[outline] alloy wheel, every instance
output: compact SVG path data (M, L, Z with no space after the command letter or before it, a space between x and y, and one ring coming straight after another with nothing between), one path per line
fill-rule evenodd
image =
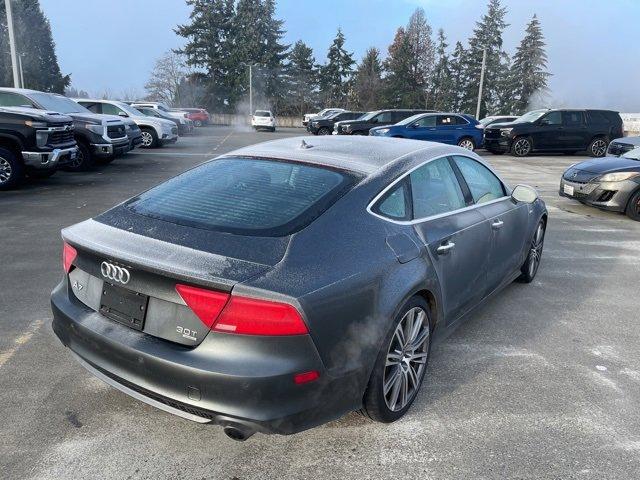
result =
M142 146L147 148L151 146L153 142L153 138L150 132L144 131L142 133Z
M403 409L412 401L418 390L425 370L430 344L430 325L426 312L420 307L414 307L407 312L397 326L390 343L387 354L383 379L383 393L387 407L393 411L398 411Z
M599 140L595 140L592 144L592 148L591 148L593 156L599 157L603 156L606 152L607 147L607 143L603 140L601 139L597 139Z
M4 158L0 156L0 184L8 182L12 176L13 170L10 163Z
M521 156L527 156L530 151L531 147L530 142L526 139L522 138L517 140L513 148L516 155Z
M474 149L474 144L472 140L468 139L462 139L457 145L468 150L473 151Z
M531 246L529 256L528 272L530 277L534 277L540 264L543 247L544 237L544 227L542 221L538 226L535 233Z

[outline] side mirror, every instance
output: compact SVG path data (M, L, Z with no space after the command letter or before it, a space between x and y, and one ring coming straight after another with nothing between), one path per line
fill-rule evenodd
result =
M123 117L128 117L128 114L122 111L120 111L119 113L118 111L118 116Z
M513 190L511 194L511 198L516 202L521 203L526 203L530 204L535 202L538 197L537 191L533 188L529 186L520 184L516 186Z
M410 126L413 128L419 128L420 126L420 124L418 123L414 123Z
M550 125L550 123L549 119L545 118L543 118L539 121L539 125L543 126Z

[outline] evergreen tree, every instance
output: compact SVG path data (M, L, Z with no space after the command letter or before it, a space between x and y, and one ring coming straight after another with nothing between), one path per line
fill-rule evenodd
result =
M357 69L355 76L354 88L357 108L367 111L374 110L380 107L382 101L383 89L382 72L383 68L380 58L380 53L377 48L371 47L366 51L365 55Z
M407 108L425 108L427 101L427 97L429 82L434 65L434 45L431 37L432 30L426 19L425 11L421 8L417 8L413 13L406 28L406 38L411 52L410 69L410 75L405 79L411 91L408 100Z
M547 81L550 75L547 70L547 58L544 39L539 20L535 14L527 26L524 37L517 49L514 59L512 70L513 86L514 92L513 113L521 114L526 112L529 103L532 97L546 94L548 90Z
M475 113L483 55L483 49L487 51L483 96L481 103L480 119L490 113L500 113L503 106L499 104L496 88L503 72L503 66L506 54L503 50L502 32L509 25L505 22L506 8L502 7L500 0L489 0L487 11L476 25L472 36L469 40L464 67L465 82L463 95L462 110L468 113Z
M388 55L384 63L384 68L387 73L384 79L385 86L384 91L385 104L390 108L409 108L413 106L412 103L414 95L414 90L407 80L412 75L412 57L413 53L404 28L400 27L396 32L394 39L388 50Z
M317 100L317 72L315 66L315 60L312 49L300 40L295 43L288 56L289 60L286 70L289 83L289 110L299 116L300 116L314 108Z
M341 29L338 29L337 34L328 51L326 64L320 68L320 88L323 105L330 105L337 106L345 104L348 98L350 87L350 82L355 62L353 59L353 54L348 52L344 47L345 41L345 37Z
M439 29L437 38L436 55L436 63L433 72L429 98L429 107L441 111L445 110L451 104L453 92L451 88L451 74L447 49L446 37L443 29Z
M234 38L234 57L239 68L235 90L236 96L232 100L233 104L248 96L248 82L241 72L246 72L246 65L250 64L255 65L253 81L254 107L259 106L272 109L275 113L282 107L285 93L284 62L289 45L282 44L281 40L285 33L282 21L275 18L275 0L239 0L236 7L236 15L233 22Z
M18 55L23 54L22 59L23 74L25 87L33 89L58 93L63 93L65 88L70 84L70 75L62 75L55 51L55 45L52 37L50 23L40 8L39 0L23 0L12 2L16 48ZM13 79L5 6L5 2L0 2L0 85L13 86Z
M231 107L230 102L233 96L238 74L233 55L233 36L234 0L186 0L188 5L192 7L189 24L180 25L174 30L177 34L187 39L187 44L177 52L185 54L189 66L198 67L205 71L208 81L205 87L206 91L205 102L206 106L218 111L229 111Z
M465 75L465 66L467 53L461 42L457 41L449 63L449 73L450 77L448 103L444 106L443 110L458 112L462 111L464 99L463 90L467 83Z

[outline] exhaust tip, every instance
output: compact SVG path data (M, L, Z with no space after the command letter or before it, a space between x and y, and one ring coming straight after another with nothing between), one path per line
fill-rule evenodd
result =
M244 441L251 437L255 433L254 431L246 430L231 426L225 426L223 432L231 439L237 441Z

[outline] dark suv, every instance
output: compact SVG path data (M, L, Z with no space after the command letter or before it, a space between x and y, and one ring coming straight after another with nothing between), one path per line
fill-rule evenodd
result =
M74 170L86 170L90 168L99 160L110 160L129 151L130 146L124 122L117 116L95 114L68 98L61 95L25 89L0 88L0 106L11 107L18 106L57 112L67 115L73 119L74 127L74 135L78 145L78 154L72 162L65 166L65 169Z
M78 150L74 137L73 121L70 117L53 112L44 112L28 108L0 108L0 190L5 190L20 184L26 175L33 177L48 177L55 173L58 166L74 160Z
M354 120L359 118L367 112L342 111L342 112L333 113L327 116L321 117L316 117L310 120L307 127L307 130L314 135L330 135L334 128L335 123L341 121Z
M512 122L496 124L486 128L484 132L484 146L488 151L498 154L509 152L514 156L523 157L534 151L547 152L561 152L570 154L580 151L587 151L590 156L601 157L605 155L610 140L623 136L623 127L621 118L617 112L606 110L555 110L542 109L531 111Z
M338 122L334 124L334 134L345 135L368 135L370 129L374 127L394 124L416 114L423 113L427 113L436 112L432 110L391 109L389 110L381 110L370 112L363 116L357 119Z

